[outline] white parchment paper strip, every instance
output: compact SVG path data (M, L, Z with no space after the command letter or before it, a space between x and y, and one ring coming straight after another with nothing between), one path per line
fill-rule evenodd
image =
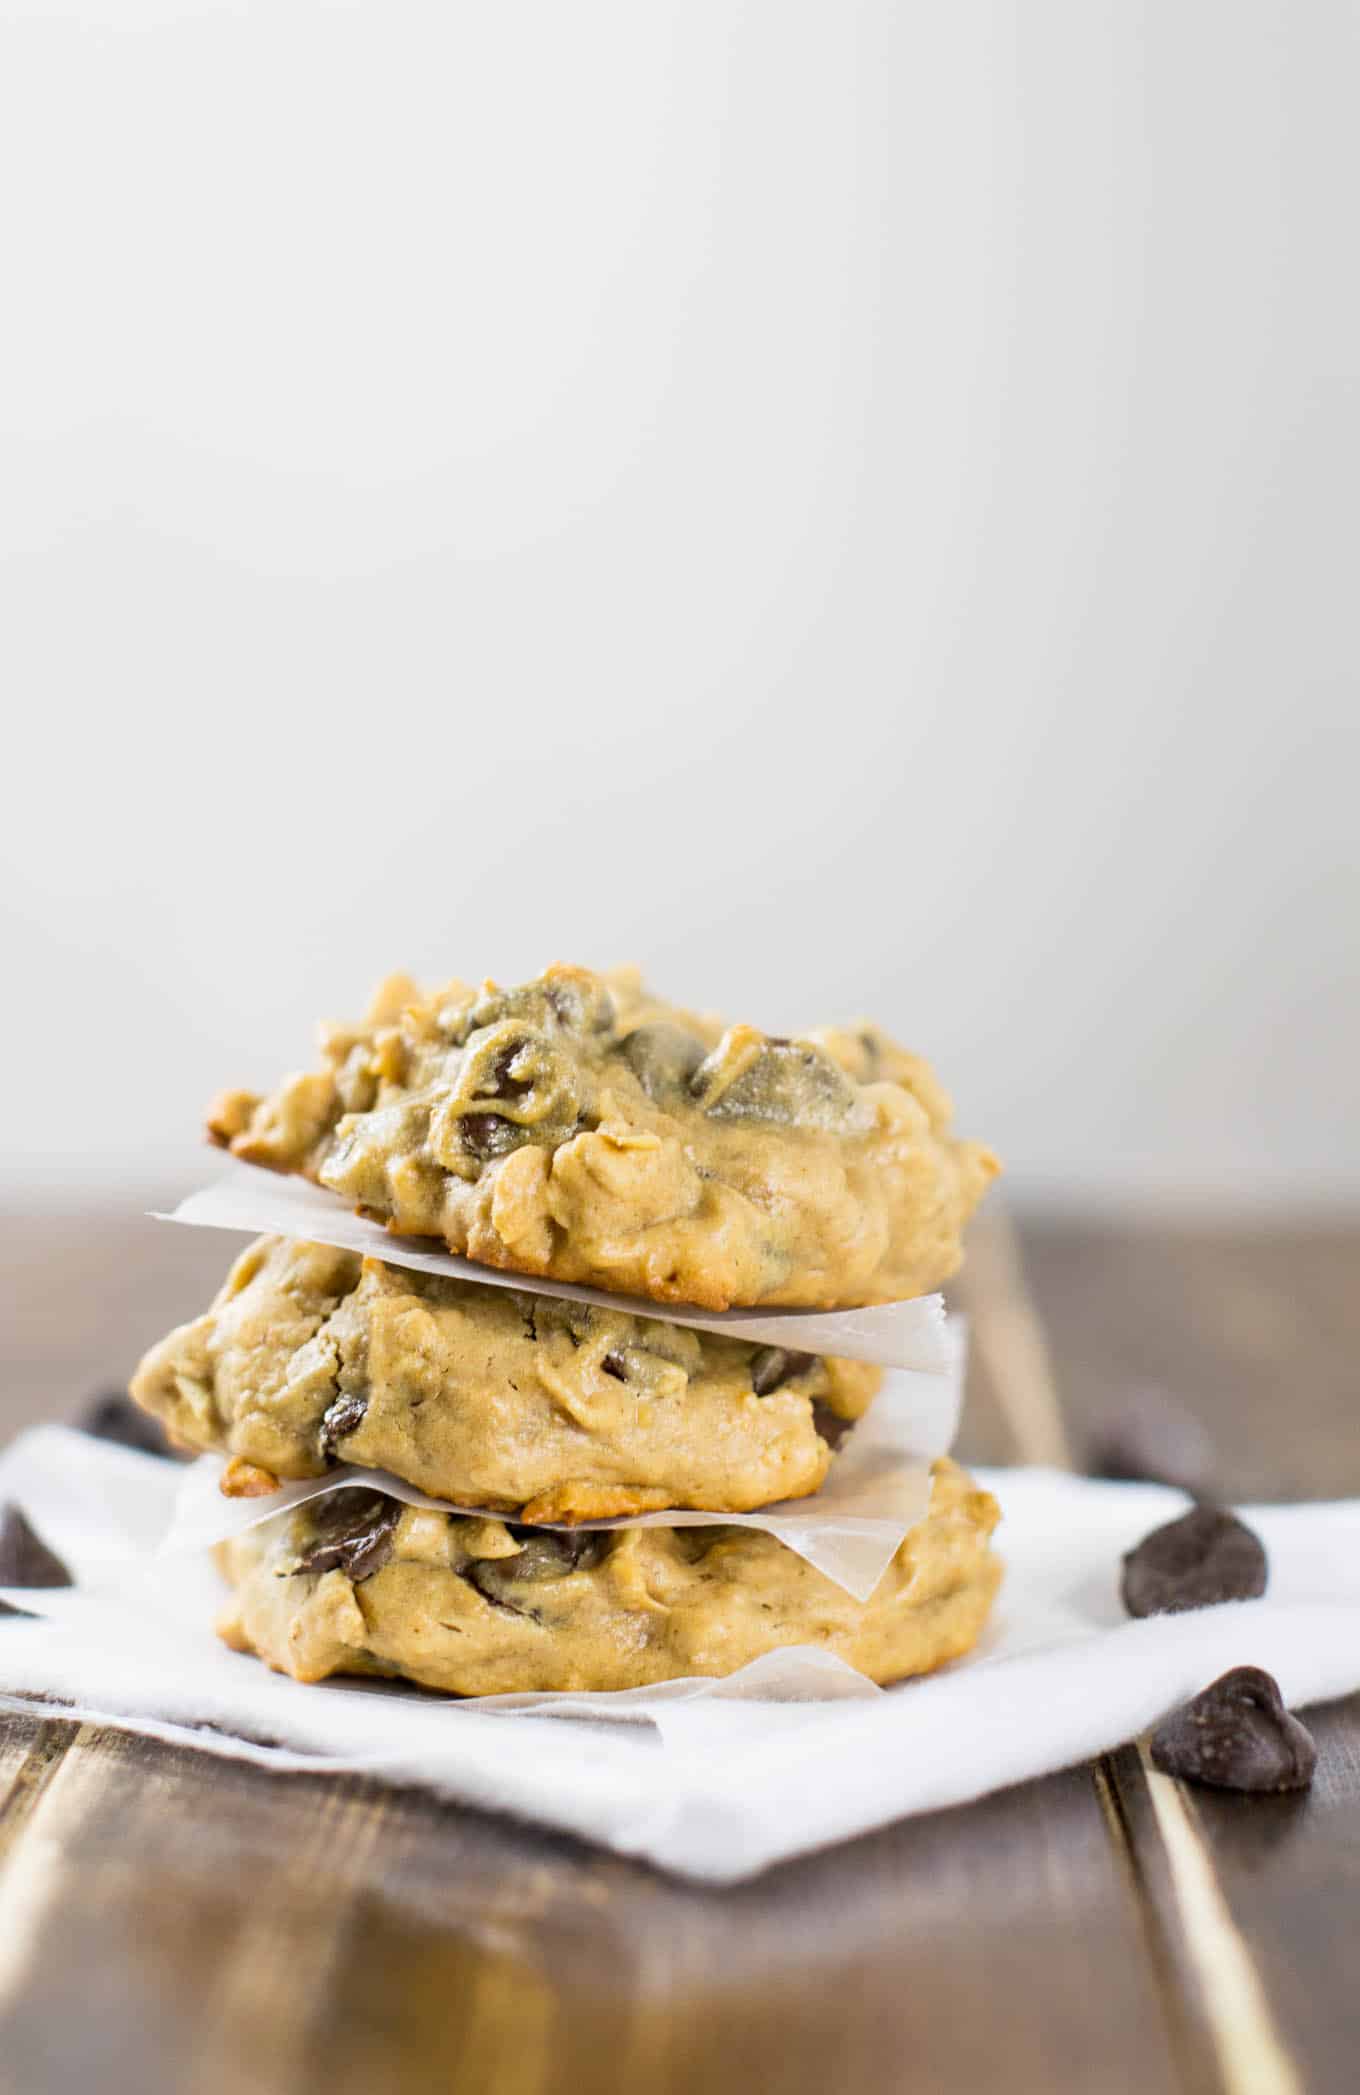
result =
M427 1273L568 1299L739 1338L926 1373L948 1374L950 1363L942 1298L937 1294L865 1309L819 1312L779 1309L708 1312L491 1268L435 1248L423 1240L404 1239L348 1209L337 1197L306 1182L238 1165L228 1168L221 1179L192 1194L158 1219L198 1226L309 1239Z
M924 1515L929 1497L929 1463L951 1446L957 1427L966 1357L966 1335L960 1319L946 1327L951 1366L944 1377L891 1370L875 1403L846 1439L821 1490L809 1497L742 1514L674 1510L578 1524L586 1528L723 1525L755 1528L770 1533L859 1601L868 1600L908 1531ZM477 1515L487 1510L434 1499L385 1471L341 1466L320 1477L296 1481L265 1497L225 1499L218 1488L226 1459L207 1454L185 1472L162 1553L201 1550L310 1499L350 1485L377 1488L412 1505L443 1512Z

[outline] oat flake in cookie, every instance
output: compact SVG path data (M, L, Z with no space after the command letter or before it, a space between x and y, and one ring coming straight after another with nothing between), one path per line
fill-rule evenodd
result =
M227 1642L306 1682L338 1673L396 1677L459 1696L524 1691L624 1689L688 1676L726 1676L767 1651L798 1644L820 1646L883 1684L933 1669L969 1650L980 1634L1001 1574L988 1542L998 1516L995 1501L950 1460L939 1461L927 1517L908 1535L869 1602L855 1601L773 1537L750 1529L649 1527L561 1534L401 1507L373 1492L342 1491L284 1514L218 1547L218 1561L236 1591L218 1629Z
M498 1267L706 1308L756 1304L839 1309L928 1293L958 1268L963 1228L999 1166L987 1148L952 1137L950 1104L928 1067L867 1026L782 1038L673 1009L649 999L635 976L557 967L518 989L454 984L428 995L403 977L384 984L362 1024L323 1029L321 1069L289 1078L269 1097L229 1092L214 1104L208 1126L213 1139L247 1161L314 1179L398 1232L439 1238L453 1251Z
M384 1470L449 1503L520 1512L529 1521L574 1522L676 1508L736 1513L812 1492L824 1481L838 1437L870 1404L881 1372L861 1363L822 1359L565 1300L419 1273L317 1244L261 1238L238 1258L211 1309L152 1348L133 1379L133 1395L182 1445L232 1454L269 1490L276 1479L314 1477L341 1462Z

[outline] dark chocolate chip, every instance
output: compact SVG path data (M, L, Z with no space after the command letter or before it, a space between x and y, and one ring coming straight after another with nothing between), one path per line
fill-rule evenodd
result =
M534 1610L516 1605L507 1597L508 1581L501 1567L500 1560L478 1560L465 1568L460 1574L488 1604L505 1612L531 1620L539 1619Z
M368 1406L368 1398L361 1395L341 1395L330 1404L323 1416L320 1431L320 1442L323 1455L328 1461L333 1460L337 1443L355 1431L364 1419Z
M814 1399L812 1406L813 1424L819 1436L835 1452L853 1428L855 1421L841 1417L820 1400Z
M1215 1469L1214 1447L1200 1422L1156 1389L1137 1390L1093 1425L1087 1440L1084 1466L1089 1474L1118 1480L1161 1482L1199 1497L1211 1492Z
M668 1091L683 1090L705 1057L705 1048L700 1040L667 1020L637 1027L619 1043L617 1052L632 1070L649 1097L655 1098Z
M10 1618L21 1619L37 1619L30 1610L23 1609L7 1601L0 1599L0 1619Z
M825 1053L810 1044L767 1037L742 1072L703 1105L706 1112L715 1117L841 1127L855 1110L857 1091L849 1077ZM715 1078L721 1077L730 1049L725 1041L702 1062L690 1080L690 1093L703 1099Z
M533 1620L542 1619L521 1589L570 1575L573 1571L593 1569L607 1551L608 1539L604 1533L551 1531L507 1522L507 1530L523 1544L514 1557L477 1560L461 1574L492 1604Z
M0 1586L39 1589L70 1587L74 1582L68 1568L40 1537L17 1506L7 1503L0 1514Z
M625 1383L628 1379L627 1367L621 1355L611 1350L604 1355L600 1363L602 1373Z
M401 1504L377 1492L344 1490L331 1494L315 1516L316 1539L298 1560L295 1570L319 1574L338 1568L357 1583L381 1569L391 1556L394 1532L402 1512Z
M1154 1765L1169 1775L1225 1789L1249 1792L1274 1792L1305 1789L1311 1784L1316 1764L1316 1746L1307 1729L1286 1710L1277 1682L1265 1670L1241 1665L1229 1671L1165 1719L1151 1737L1151 1755Z
M159 1422L121 1391L110 1391L91 1400L77 1419L78 1430L92 1436L142 1452L171 1459L184 1459L171 1447Z
M1217 1507L1203 1505L1152 1532L1123 1559L1121 1590L1125 1607L1131 1616L1144 1617L1260 1597L1266 1590L1268 1571L1266 1553L1258 1537L1234 1515Z
M464 1147L477 1158L486 1160L505 1153L514 1145L515 1129L501 1115L480 1112L461 1115L460 1132Z
M487 1095L500 1099L511 1100L521 1098L533 1088L528 1080L519 1079L512 1074L513 1065L526 1043L522 1041L514 1041L503 1048L495 1061L492 1071L492 1087Z
M491 1560L503 1566L506 1572L521 1580L535 1580L561 1577L579 1569L593 1569L607 1551L609 1535L601 1531L554 1530L516 1523L506 1523L507 1530L522 1546L518 1554L511 1558Z
M544 993L544 1001L560 1025L567 1030L607 1031L614 1023L616 1011L612 993L597 983L588 989L578 984L557 982L548 986Z
M754 1394L761 1396L771 1394L785 1383L808 1370L815 1363L815 1355L771 1346L759 1348L752 1357L750 1368Z

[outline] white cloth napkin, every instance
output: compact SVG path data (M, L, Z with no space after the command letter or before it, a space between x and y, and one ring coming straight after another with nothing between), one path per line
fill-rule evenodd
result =
M9 1698L55 1698L73 1713L281 1770L358 1770L555 1826L697 1880L733 1882L788 1857L1075 1762L1129 1739L1232 1664L1251 1662L1272 1671L1293 1706L1360 1689L1360 1502L1246 1510L1270 1555L1270 1589L1264 1600L1137 1622L1125 1620L1118 1597L1119 1556L1153 1526L1185 1509L1182 1495L1157 1487L1091 1482L1041 1470L985 1473L1006 1514L999 1539L1008 1574L992 1625L976 1654L936 1677L883 1691L821 1651L771 1655L724 1682L689 1682L610 1696L506 1697L470 1704L379 1684L300 1685L220 1646L209 1627L222 1592L208 1560L147 1558L147 1536L168 1523L181 1474L175 1466L55 1428L36 1429L0 1456L0 1498L16 1501L78 1576L76 1588L5 1595L45 1619L0 1619L0 1687Z

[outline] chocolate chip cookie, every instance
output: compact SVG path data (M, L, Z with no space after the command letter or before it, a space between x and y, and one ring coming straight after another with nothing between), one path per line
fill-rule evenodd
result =
M321 1069L289 1078L269 1097L234 1091L217 1100L208 1120L211 1138L247 1161L309 1177L400 1233L431 1237L488 1265L709 1309L760 1304L835 1309L911 1297L934 1289L958 1267L963 1228L998 1166L988 1149L950 1134L950 1103L927 1067L868 1025L785 1038L675 1010L649 999L636 978L558 966L519 988L452 986L424 995L405 977L384 984L363 1024L323 1029Z
M228 1643L305 1682L340 1673L398 1677L464 1697L514 1691L624 1689L680 1677L727 1675L765 1652L799 1643L829 1650L881 1684L928 1671L969 1650L982 1630L1001 1573L988 1545L998 1508L954 1463L937 1462L928 1515L905 1540L869 1602L858 1603L770 1535L749 1529L648 1527L576 1534L543 1533L492 1519L470 1519L407 1508L375 1492L343 1491L309 1503L219 1547L218 1560L236 1591L218 1629Z
M264 1238L241 1254L208 1313L172 1332L144 1358L131 1393L182 1444L238 1457L228 1477L267 1492L278 1479L317 1476L339 1462L382 1469L451 1504L517 1511L530 1521L573 1522L671 1508L737 1512L812 1492L824 1480L836 1439L868 1405L882 1377L877 1369L855 1362L823 1359L514 1289L434 1277L317 1244Z

